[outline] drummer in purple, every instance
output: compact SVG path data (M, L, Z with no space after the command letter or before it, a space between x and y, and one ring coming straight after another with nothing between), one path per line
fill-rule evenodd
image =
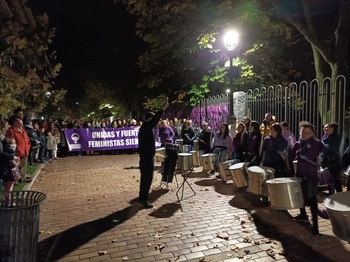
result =
M171 145L174 141L175 133L173 129L169 126L166 120L161 120L161 122L159 130L159 134L161 145L161 147L165 147L166 142L167 143L171 143Z
M305 206L310 206L312 218L312 232L315 236L319 234L317 213L318 209L318 205L316 196L318 183L318 156L322 153L326 151L326 147L315 135L315 129L313 125L308 122L304 121L300 125L300 138L294 145L291 151L291 155L294 159L298 160L297 165L296 176L302 178L301 184L304 200L304 207L300 209L300 214L293 218L295 221L308 222L308 217L306 211Z

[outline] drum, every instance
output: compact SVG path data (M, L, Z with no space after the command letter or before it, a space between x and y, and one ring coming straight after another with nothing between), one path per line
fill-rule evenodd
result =
M248 191L253 194L260 195L267 195L267 188L265 184L265 181L269 180L274 178L274 174L275 170L273 168L267 167L266 167L253 166L248 168Z
M205 152L201 150L199 151L190 151L191 155L192 153L193 161L193 165L197 167L202 165L202 160L201 155Z
M196 138L193 142L193 150L198 151L199 150L199 146L198 141Z
M156 149L155 154L155 158L156 162L164 162L164 160L166 156L165 152L165 148L164 147Z
M236 161L238 160L228 160L230 161L221 162L223 163L218 163L219 171L220 176L222 181L225 182L231 179L232 179L231 174L229 170L229 167L238 162Z
M178 156L178 169L180 169L182 171L188 171L192 169L193 167L193 165L192 154L188 153L179 153Z
M214 166L217 159L217 154L210 153L208 154L204 154L201 156L203 165L203 170L208 170L206 171L213 170L214 170Z
M177 139L176 138L175 143L181 146L183 145L183 139Z
M192 146L190 145L183 145L181 146L180 147L180 152L183 153L190 153L190 152L192 148Z
M276 178L268 180L266 182L268 189L268 193L270 200L270 206L275 209L283 210L294 209L304 207L304 201L302 192L301 183L300 184L301 179L294 177L287 177L283 178Z
M237 163L229 167L229 172L231 173L232 179L234 183L235 187L241 188L246 187L248 186L247 177L247 167L249 163L250 162L240 162L242 163Z
M334 235L341 239L350 242L350 191L346 192L342 192L334 194L325 199L324 204L328 213Z

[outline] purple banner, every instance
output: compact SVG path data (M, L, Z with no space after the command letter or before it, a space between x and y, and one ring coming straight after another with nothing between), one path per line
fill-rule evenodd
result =
M124 128L104 128L96 128L92 129L88 128L68 129L64 130L66 138L68 145L69 151L81 151L96 150L96 151L125 149L130 148L138 148L138 137L139 127L128 127Z

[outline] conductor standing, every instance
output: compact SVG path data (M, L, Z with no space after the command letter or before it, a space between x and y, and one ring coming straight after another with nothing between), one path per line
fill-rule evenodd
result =
M152 183L153 177L154 164L155 146L155 139L153 129L158 123L162 116L164 111L169 105L168 98L166 98L165 102L162 108L155 114L152 112L148 112L143 123L140 128L138 137L139 149L140 162L139 163L141 176L140 180L140 184L139 199L140 204L146 208L152 208L154 205L148 202L148 196L150 188Z

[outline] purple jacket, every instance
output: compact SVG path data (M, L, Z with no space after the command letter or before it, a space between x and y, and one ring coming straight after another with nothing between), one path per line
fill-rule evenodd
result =
M226 147L228 150L228 152L232 152L233 147L232 138L230 134L227 135L226 138L223 138L223 134L220 136L219 137L220 131L217 131L213 139L212 145L213 148L218 147Z
M295 143L291 151L291 156L298 161L297 165L296 176L301 177L313 177L317 178L318 168L317 164L318 162L318 156L322 153L326 151L326 147L317 137L312 137L306 140L300 140Z
M257 157L259 154L260 147L261 141L261 135L260 133L254 134L249 132L247 133L246 133L244 138L245 148L245 152L256 155Z

